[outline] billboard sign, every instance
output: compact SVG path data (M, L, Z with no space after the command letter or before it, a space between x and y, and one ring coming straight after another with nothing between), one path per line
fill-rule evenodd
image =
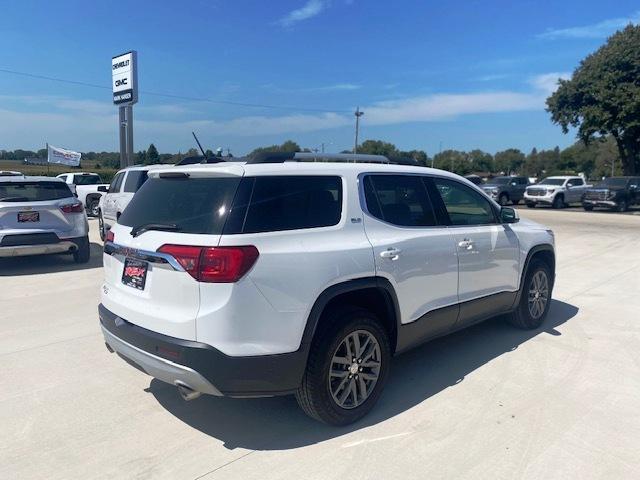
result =
M112 79L113 103L117 105L132 105L138 101L137 55L137 51L131 51L112 58Z

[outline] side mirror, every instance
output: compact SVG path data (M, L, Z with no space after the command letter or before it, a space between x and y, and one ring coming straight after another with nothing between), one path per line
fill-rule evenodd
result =
M510 207L502 207L500 211L500 217L501 223L510 224L519 222L519 217L516 210Z
M98 186L97 191L99 192L108 193L108 187L106 186L100 185L102 186Z

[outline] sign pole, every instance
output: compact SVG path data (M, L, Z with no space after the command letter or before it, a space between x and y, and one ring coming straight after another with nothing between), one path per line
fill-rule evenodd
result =
M125 168L128 164L127 160L126 141L127 130L126 125L125 106L120 106L118 110L119 110L119 134L120 156L120 168Z
M133 109L132 105L128 105L125 107L126 111L126 146L127 162L127 166L131 166L134 165L133 128Z

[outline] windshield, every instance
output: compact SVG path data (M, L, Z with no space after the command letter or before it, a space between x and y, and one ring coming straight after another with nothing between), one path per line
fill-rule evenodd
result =
M609 188L611 187L616 188L620 188L625 187L630 179L618 177L611 177L605 179L596 186L600 187Z
M56 200L71 197L74 195L65 183L57 181L41 182L27 181L25 182L0 182L0 202L16 202L47 201Z
M237 188L241 177L211 177L209 178L151 178L142 185L120 217L118 223L132 227L139 227L152 224L161 225L171 225L173 230L184 233L203 234L221 234Z
M79 185L93 185L102 183L100 176L96 174L90 175L74 175L74 184Z
M561 186L565 183L565 179L552 178L545 178L545 179L538 183L538 185L548 185Z
M512 180L511 177L497 177L493 179L492 179L487 182L489 184L500 185L504 185L508 184Z

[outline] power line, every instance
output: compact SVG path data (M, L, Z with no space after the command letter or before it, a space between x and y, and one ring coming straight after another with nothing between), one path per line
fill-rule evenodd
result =
M220 100L215 100L207 98L186 96L146 91L139 91L145 95L191 101L196 101L227 105L253 108L276 109L280 110L299 111L326 113L353 113L347 110L333 110L316 108L289 106L239 102ZM15 75L44 80L106 90L111 90L110 86L101 85L36 74L0 68L0 72Z

